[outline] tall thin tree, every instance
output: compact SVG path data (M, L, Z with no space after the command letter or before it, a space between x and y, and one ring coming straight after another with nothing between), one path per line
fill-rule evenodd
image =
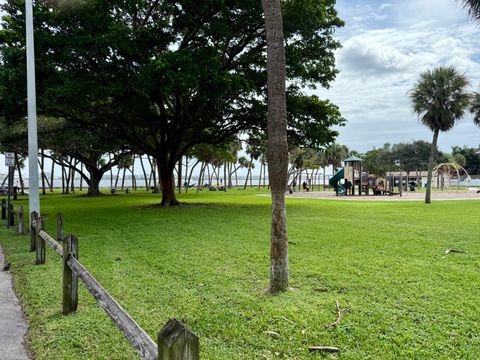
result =
M268 130L268 139L267 152L269 172L269 180L272 197L271 249L270 282L270 292L275 293L287 289L289 278L288 251L288 239L285 200L285 192L287 184L288 161L286 94L286 71L282 13L280 0L262 0L262 4L265 18L265 25L267 45L267 66L268 110L267 126Z
M458 73L454 67L448 67L440 67L421 73L420 78L413 88L410 92L410 98L412 103L413 111L418 115L419 121L433 131L433 138L428 167L427 186L425 199L425 203L431 203L431 194L432 172L437 151L437 143L440 130L444 132L453 128L457 121L463 117L468 106L470 97L466 90L468 82L465 76Z

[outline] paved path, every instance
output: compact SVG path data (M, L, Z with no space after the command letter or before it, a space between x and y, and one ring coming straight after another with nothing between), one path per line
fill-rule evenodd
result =
M29 358L23 344L23 340L28 328L28 325L23 315L18 299L12 289L12 283L11 274L7 271L2 271L5 265L5 261L3 251L0 245L0 360L28 360Z

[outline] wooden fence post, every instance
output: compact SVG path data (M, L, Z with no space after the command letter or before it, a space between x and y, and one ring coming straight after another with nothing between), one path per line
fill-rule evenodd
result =
M57 223L57 240L60 244L63 241L64 237L64 218L63 213L58 212L56 217Z
M19 206L17 209L18 221L18 234L23 235L25 234L24 221L24 213L23 206Z
M67 315L68 314L76 311L78 304L78 277L72 270L68 264L68 259L71 257L78 259L78 240L74 235L70 235L64 238L63 257L64 266L63 273L63 314Z
M44 228L44 222L42 217L38 217L36 223L35 233L36 251L36 265L45 264L45 259L46 247L45 240L39 236L39 232Z
M13 204L10 204L9 213L8 211L9 216L8 223L9 221L9 226L15 226L15 222L14 217L15 216L14 212L14 208Z
M31 218L30 230L31 240L30 247L30 251L35 251L36 249L36 222L38 218L38 213L35 211L34 210L31 214L30 218Z
M199 360L199 339L195 334L179 321L175 319L170 319L160 332L158 336L158 360Z

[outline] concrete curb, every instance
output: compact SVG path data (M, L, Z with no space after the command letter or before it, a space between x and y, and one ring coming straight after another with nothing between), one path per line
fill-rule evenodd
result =
M12 288L12 277L9 271L3 271L5 265L5 260L2 248L0 244L0 359L5 360L28 360L30 359L24 346L23 342L28 329L28 325L23 314L19 301Z

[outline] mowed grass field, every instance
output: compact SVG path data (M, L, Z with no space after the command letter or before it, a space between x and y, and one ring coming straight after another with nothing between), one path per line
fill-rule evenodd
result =
M49 195L41 199L43 215L47 216L47 232L55 234L55 213L62 210L65 217L65 232L78 235L80 260L154 340L169 318L181 319L200 336L202 359L478 359L480 355L480 313L478 309L480 294L480 201L437 201L428 206L420 202L388 202L330 201L310 199L287 199L291 290L275 296L267 294L269 266L270 197L257 196L258 191L233 190L227 193L206 191L179 196L189 206L167 209L148 206L160 202L159 196L143 192L133 194L90 198L78 196ZM80 285L78 313L67 316L61 314L62 263L58 255L48 248L46 265L34 266L35 254L29 252L29 236L15 236L13 231L1 228L0 239L15 276L16 288L30 323L28 344L37 359L136 359L136 355L122 335L84 287ZM310 354L307 347L316 345L338 346L342 351L337 354ZM344 314L338 328L327 328L337 317L335 303L338 299ZM452 247L465 253L444 253ZM28 204L25 199L16 203Z

